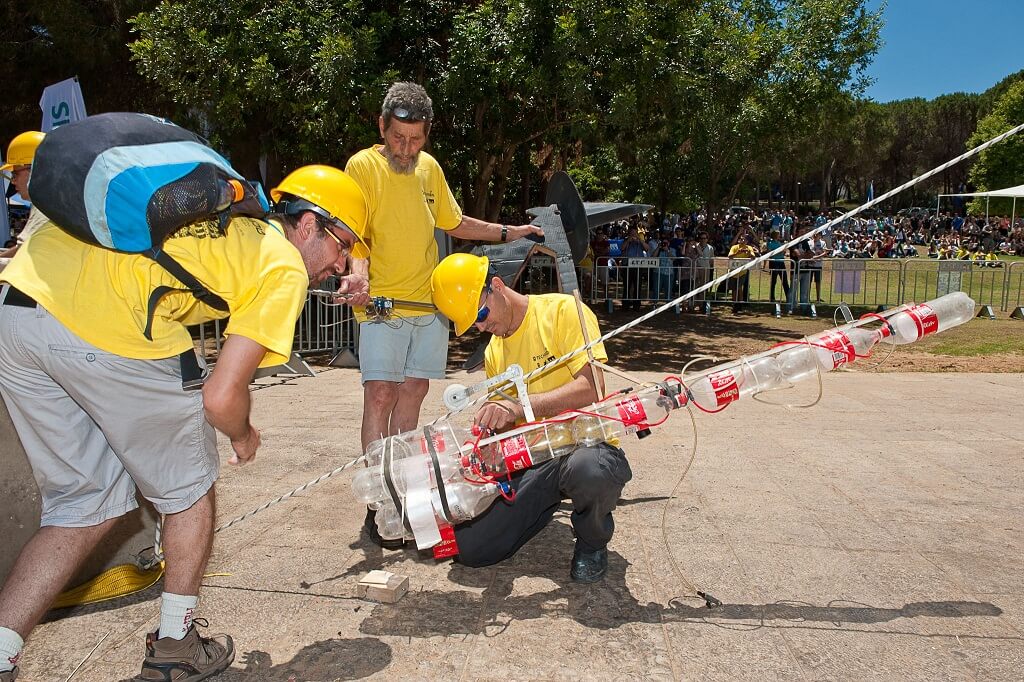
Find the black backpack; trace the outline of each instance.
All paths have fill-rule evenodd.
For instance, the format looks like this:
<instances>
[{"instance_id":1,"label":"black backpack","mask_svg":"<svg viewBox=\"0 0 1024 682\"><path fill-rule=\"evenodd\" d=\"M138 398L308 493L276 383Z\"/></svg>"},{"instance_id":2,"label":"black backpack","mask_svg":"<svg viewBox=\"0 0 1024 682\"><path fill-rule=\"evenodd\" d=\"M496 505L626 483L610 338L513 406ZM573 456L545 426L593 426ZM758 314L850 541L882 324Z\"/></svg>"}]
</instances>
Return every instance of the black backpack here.
<instances>
[{"instance_id":1,"label":"black backpack","mask_svg":"<svg viewBox=\"0 0 1024 682\"><path fill-rule=\"evenodd\" d=\"M152 258L185 285L186 289L163 286L153 291L148 302L145 338L152 340L151 329L156 306L164 295L173 291L187 291L215 310L228 311L227 304L162 250L163 242L185 225L215 219L222 232L234 215L264 218L270 206L261 188L254 188L199 136L158 117L136 113L105 113L62 126L47 134L34 156L30 185L32 202L61 229L87 243L127 253L138 253Z\"/></svg>"}]
</instances>

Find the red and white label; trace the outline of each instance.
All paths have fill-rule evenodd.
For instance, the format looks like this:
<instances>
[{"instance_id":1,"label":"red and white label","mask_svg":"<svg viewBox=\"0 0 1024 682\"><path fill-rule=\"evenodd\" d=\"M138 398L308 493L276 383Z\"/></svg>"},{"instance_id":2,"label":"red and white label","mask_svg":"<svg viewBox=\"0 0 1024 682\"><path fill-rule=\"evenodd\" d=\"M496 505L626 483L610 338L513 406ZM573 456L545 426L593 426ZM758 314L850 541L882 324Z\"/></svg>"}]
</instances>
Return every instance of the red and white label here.
<instances>
[{"instance_id":1,"label":"red and white label","mask_svg":"<svg viewBox=\"0 0 1024 682\"><path fill-rule=\"evenodd\" d=\"M445 451L445 440L442 432L438 431L433 431L431 440L432 440L435 452L439 453ZM429 454L426 438L421 436L419 440L421 450L421 454Z\"/></svg>"},{"instance_id":2,"label":"red and white label","mask_svg":"<svg viewBox=\"0 0 1024 682\"><path fill-rule=\"evenodd\" d=\"M914 322L916 326L918 334L918 339L938 331L938 321L937 316L931 307L926 304L919 304L908 309L906 312Z\"/></svg>"},{"instance_id":3,"label":"red and white label","mask_svg":"<svg viewBox=\"0 0 1024 682\"><path fill-rule=\"evenodd\" d=\"M717 407L721 407L739 399L739 392L736 375L730 370L724 370L709 374L708 379L715 394Z\"/></svg>"},{"instance_id":4,"label":"red and white label","mask_svg":"<svg viewBox=\"0 0 1024 682\"><path fill-rule=\"evenodd\" d=\"M832 369L836 369L849 363L853 363L856 359L856 351L848 336L843 331L834 330L825 332L819 337L818 344L831 351L832 365Z\"/></svg>"},{"instance_id":5,"label":"red and white label","mask_svg":"<svg viewBox=\"0 0 1024 682\"><path fill-rule=\"evenodd\" d=\"M620 418L625 427L636 426L641 429L647 427L647 415L642 402L638 397L632 397L624 401L615 404Z\"/></svg>"},{"instance_id":6,"label":"red and white label","mask_svg":"<svg viewBox=\"0 0 1024 682\"><path fill-rule=\"evenodd\" d=\"M433 555L435 559L442 559L451 557L457 555L459 552L455 536L454 529L451 525L445 524L439 526L441 541L433 547Z\"/></svg>"},{"instance_id":7,"label":"red and white label","mask_svg":"<svg viewBox=\"0 0 1024 682\"><path fill-rule=\"evenodd\" d=\"M533 461L530 454L525 435L520 434L503 440L499 442L500 451L505 463L507 472L511 473L527 469L533 465Z\"/></svg>"}]
</instances>

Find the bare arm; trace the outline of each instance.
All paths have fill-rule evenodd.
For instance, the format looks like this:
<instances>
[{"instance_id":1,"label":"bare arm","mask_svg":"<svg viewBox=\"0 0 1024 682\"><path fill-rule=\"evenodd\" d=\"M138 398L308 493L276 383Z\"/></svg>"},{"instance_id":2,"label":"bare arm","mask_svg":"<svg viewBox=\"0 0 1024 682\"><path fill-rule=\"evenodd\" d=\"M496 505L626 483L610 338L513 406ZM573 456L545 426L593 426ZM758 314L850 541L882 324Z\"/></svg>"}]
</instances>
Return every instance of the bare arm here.
<instances>
[{"instance_id":1,"label":"bare arm","mask_svg":"<svg viewBox=\"0 0 1024 682\"><path fill-rule=\"evenodd\" d=\"M486 222L463 214L462 222L455 228L449 231L451 235L461 239L497 242L501 242L502 224ZM543 236L543 230L539 227L532 225L526 224L517 226L507 225L507 241L513 241L531 234Z\"/></svg>"},{"instance_id":2,"label":"bare arm","mask_svg":"<svg viewBox=\"0 0 1024 682\"><path fill-rule=\"evenodd\" d=\"M267 351L262 345L244 336L231 335L226 340L213 372L203 387L203 399L205 412L208 420L216 429L228 436L235 452L229 460L229 464L244 464L253 458L260 443L260 435L249 421L251 404L249 386L254 373Z\"/></svg>"},{"instance_id":3,"label":"bare arm","mask_svg":"<svg viewBox=\"0 0 1024 682\"><path fill-rule=\"evenodd\" d=\"M575 375L573 380L559 387L543 393L531 394L530 399L536 418L544 418L554 416L566 410L582 408L597 400L596 382L593 367L588 364ZM478 410L474 421L479 425L495 431L500 431L512 427L516 422L525 418L521 403L504 400L487 402Z\"/></svg>"}]
</instances>

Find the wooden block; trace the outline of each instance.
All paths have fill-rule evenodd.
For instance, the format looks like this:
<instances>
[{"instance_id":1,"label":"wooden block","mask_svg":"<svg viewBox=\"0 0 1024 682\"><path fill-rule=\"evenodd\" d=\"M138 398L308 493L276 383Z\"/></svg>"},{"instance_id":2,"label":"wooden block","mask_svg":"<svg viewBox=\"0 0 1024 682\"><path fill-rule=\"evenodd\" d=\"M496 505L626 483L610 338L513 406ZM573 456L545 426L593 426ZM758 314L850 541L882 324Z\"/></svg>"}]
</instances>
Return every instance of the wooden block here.
<instances>
[{"instance_id":1,"label":"wooden block","mask_svg":"<svg viewBox=\"0 0 1024 682\"><path fill-rule=\"evenodd\" d=\"M357 583L356 597L389 604L398 602L408 591L409 581L408 577L380 570L375 570L370 572Z\"/></svg>"}]
</instances>

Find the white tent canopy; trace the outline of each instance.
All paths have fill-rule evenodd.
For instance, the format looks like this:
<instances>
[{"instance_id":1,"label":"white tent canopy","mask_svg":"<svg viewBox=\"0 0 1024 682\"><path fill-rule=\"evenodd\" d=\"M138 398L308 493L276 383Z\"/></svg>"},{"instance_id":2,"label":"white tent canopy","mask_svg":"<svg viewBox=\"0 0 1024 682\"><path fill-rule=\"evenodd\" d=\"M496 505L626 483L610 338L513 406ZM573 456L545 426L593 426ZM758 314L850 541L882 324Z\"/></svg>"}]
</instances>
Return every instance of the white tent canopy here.
<instances>
[{"instance_id":1,"label":"white tent canopy","mask_svg":"<svg viewBox=\"0 0 1024 682\"><path fill-rule=\"evenodd\" d=\"M1007 198L1024 197L1024 185L995 190L982 192L954 194L945 194L941 196L976 197L992 197Z\"/></svg>"},{"instance_id":2,"label":"white tent canopy","mask_svg":"<svg viewBox=\"0 0 1024 682\"><path fill-rule=\"evenodd\" d=\"M1013 203L1010 224L1012 226L1015 220L1016 198L1024 198L1024 185L1020 185L1011 187L989 191L970 193L948 194L942 194L938 195L936 211L937 216L942 197L982 197L986 198L986 221L988 220L989 206L989 202L991 198L1013 198Z\"/></svg>"}]
</instances>

